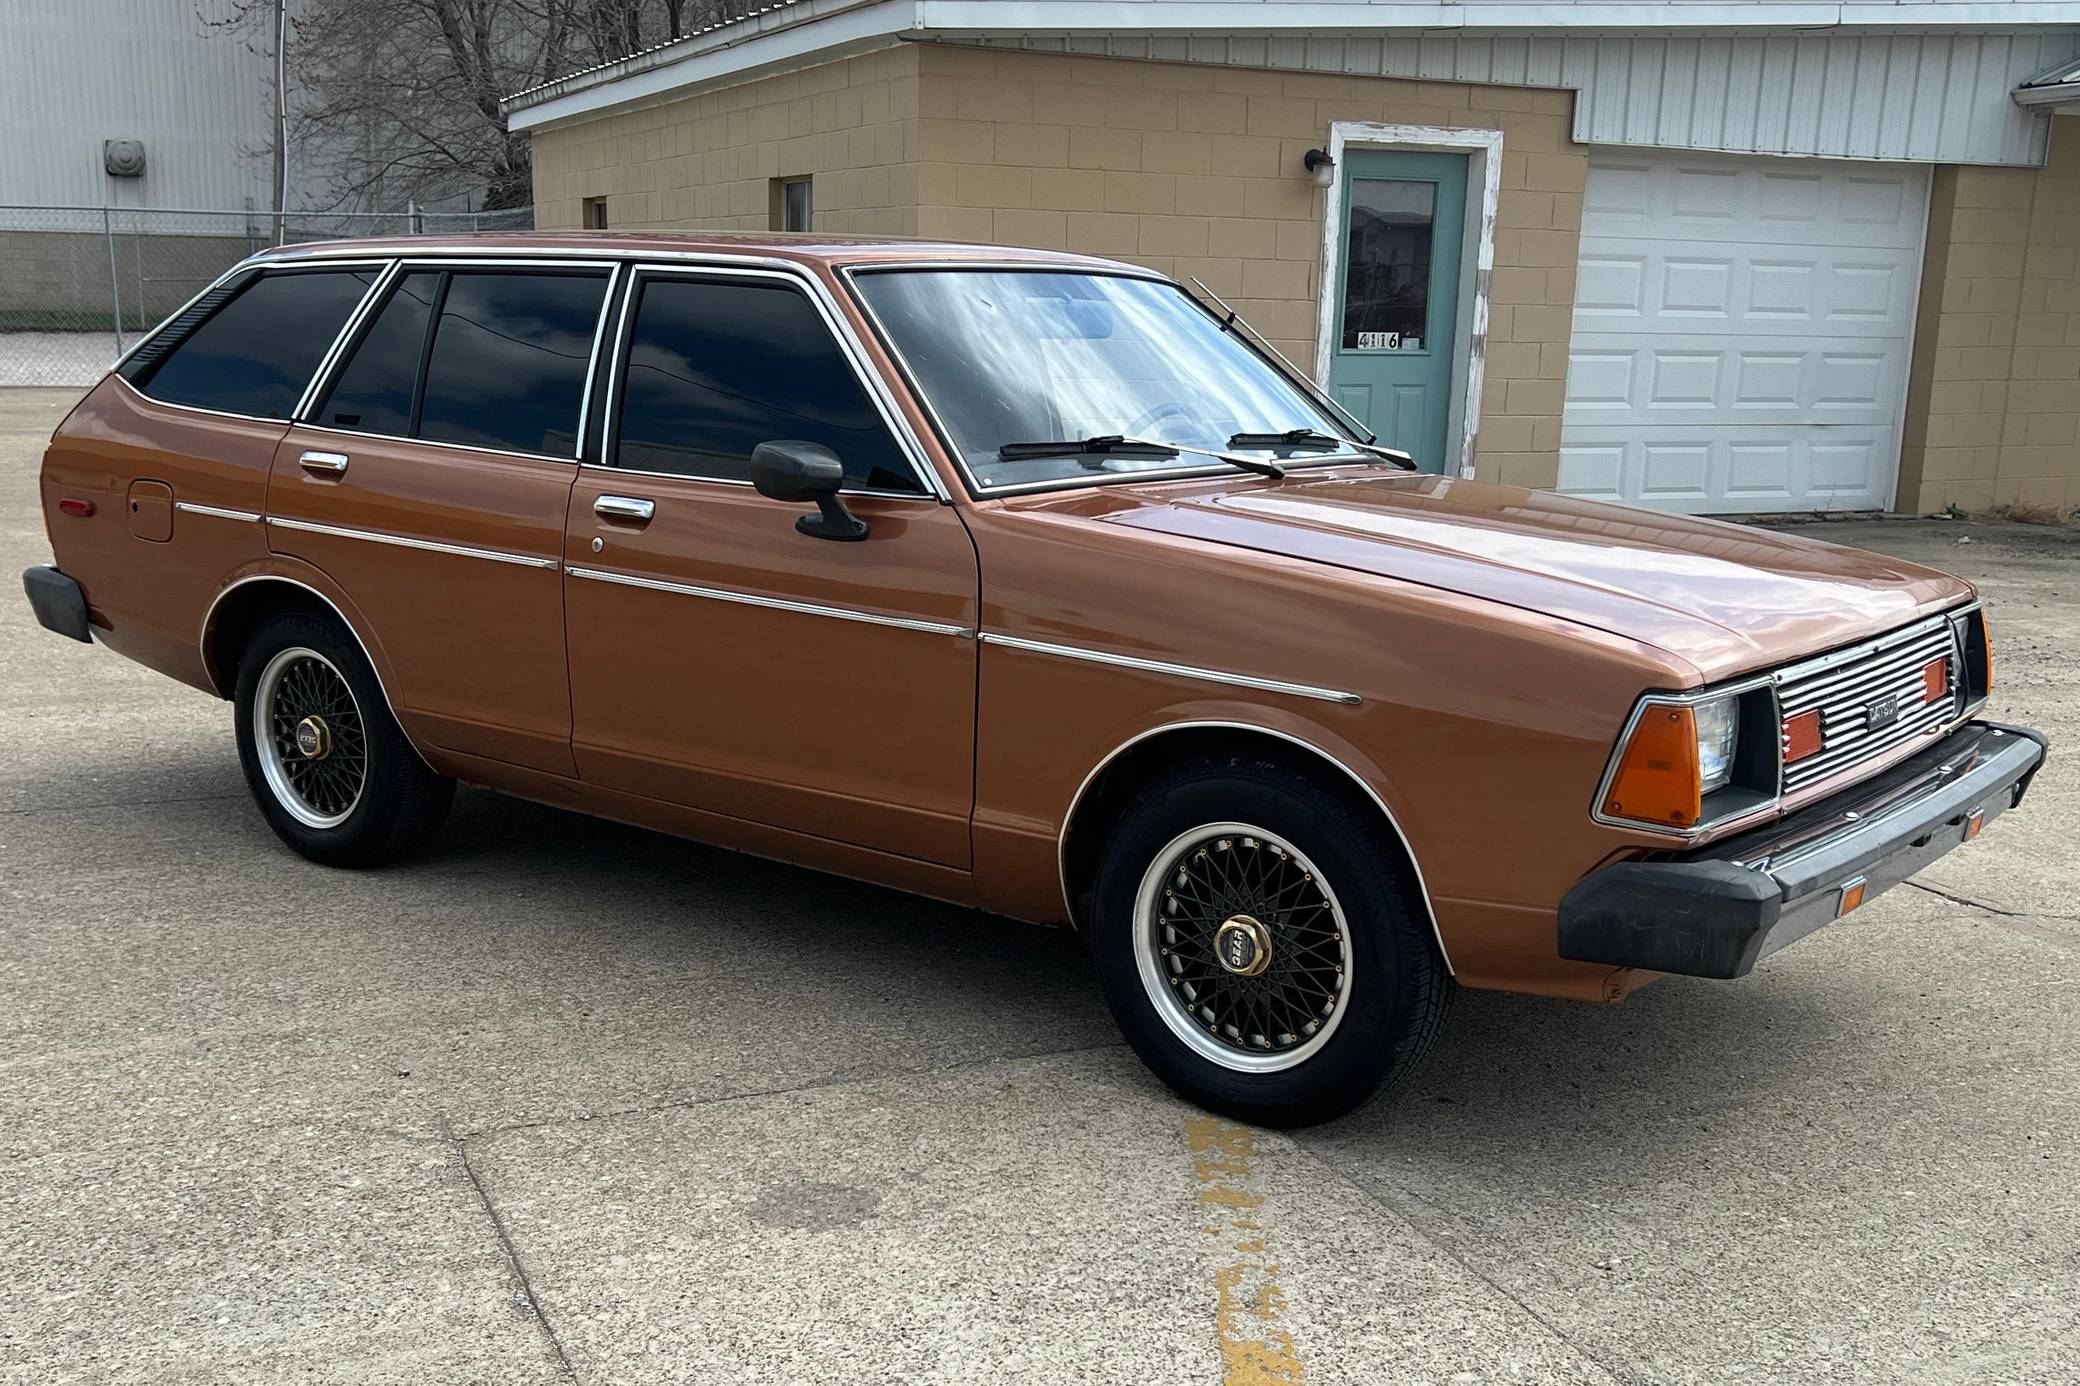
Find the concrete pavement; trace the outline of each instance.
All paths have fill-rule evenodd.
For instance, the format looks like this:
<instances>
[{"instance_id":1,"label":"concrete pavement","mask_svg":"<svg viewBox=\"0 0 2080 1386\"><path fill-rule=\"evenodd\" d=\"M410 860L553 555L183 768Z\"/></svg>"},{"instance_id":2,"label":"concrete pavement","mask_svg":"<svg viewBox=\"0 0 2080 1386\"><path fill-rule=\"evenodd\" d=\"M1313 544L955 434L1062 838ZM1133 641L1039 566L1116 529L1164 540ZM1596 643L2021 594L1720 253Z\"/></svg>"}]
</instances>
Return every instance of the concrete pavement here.
<instances>
[{"instance_id":1,"label":"concrete pavement","mask_svg":"<svg viewBox=\"0 0 2080 1386\"><path fill-rule=\"evenodd\" d=\"M225 706L111 655L44 634L16 597L0 600L0 1382L406 1382L1491 1383L2058 1382L2080 1379L2080 863L2080 763L2069 748L1980 842L1732 985L1670 978L1611 1008L1466 992L1436 1053L1393 1102L1332 1126L1286 1136L1219 1123L1170 1098L1119 1044L1071 938L468 790L430 858L378 873L328 872L279 847L244 796ZM1947 566L1982 583L1996 609L1996 713L2080 748L2080 548L2071 532L1963 524L1841 525L1816 532ZM0 390L0 558L11 573L48 556L34 499L35 462L69 392Z\"/></svg>"}]
</instances>

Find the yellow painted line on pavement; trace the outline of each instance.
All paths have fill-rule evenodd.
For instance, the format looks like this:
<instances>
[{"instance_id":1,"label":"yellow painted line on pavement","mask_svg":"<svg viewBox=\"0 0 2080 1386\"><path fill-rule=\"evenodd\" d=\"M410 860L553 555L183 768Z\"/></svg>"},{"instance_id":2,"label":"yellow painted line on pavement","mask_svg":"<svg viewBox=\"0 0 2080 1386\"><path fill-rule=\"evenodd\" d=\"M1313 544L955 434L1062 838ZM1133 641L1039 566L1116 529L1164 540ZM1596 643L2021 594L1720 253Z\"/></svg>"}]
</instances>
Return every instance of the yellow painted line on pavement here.
<instances>
[{"instance_id":1,"label":"yellow painted line on pavement","mask_svg":"<svg viewBox=\"0 0 2080 1386\"><path fill-rule=\"evenodd\" d=\"M1302 1386L1306 1372L1290 1333L1274 1327L1285 1306L1278 1265L1270 1260L1262 1194L1256 1189L1253 1173L1254 1131L1210 1115L1187 1120L1183 1129L1194 1158L1203 1231L1220 1242L1224 1261L1215 1270L1216 1307L1215 1321L1223 1367L1223 1386Z\"/></svg>"}]
</instances>

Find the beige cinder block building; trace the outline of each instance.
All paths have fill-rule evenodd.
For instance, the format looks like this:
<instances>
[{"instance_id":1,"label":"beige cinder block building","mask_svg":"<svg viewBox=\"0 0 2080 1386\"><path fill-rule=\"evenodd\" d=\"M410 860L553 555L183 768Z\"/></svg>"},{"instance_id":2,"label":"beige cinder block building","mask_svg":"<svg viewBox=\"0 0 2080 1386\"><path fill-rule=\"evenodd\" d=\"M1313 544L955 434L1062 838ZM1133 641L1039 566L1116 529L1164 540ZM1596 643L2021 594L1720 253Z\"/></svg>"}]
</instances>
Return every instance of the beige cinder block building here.
<instances>
[{"instance_id":1,"label":"beige cinder block building","mask_svg":"<svg viewBox=\"0 0 2080 1386\"><path fill-rule=\"evenodd\" d=\"M2080 122L2053 119L2080 82L2080 5L2013 7L2014 25L1988 27L2003 5L1842 3L1837 26L1809 30L1811 6L1772 3L1563 6L1472 0L1440 31L1436 5L1171 0L801 0L508 100L508 121L533 135L537 217L543 227L806 229L982 241L1099 253L1203 283L1369 424L1435 470L1697 513L2080 506ZM1622 11L1634 28L1576 31Z\"/></svg>"}]
</instances>

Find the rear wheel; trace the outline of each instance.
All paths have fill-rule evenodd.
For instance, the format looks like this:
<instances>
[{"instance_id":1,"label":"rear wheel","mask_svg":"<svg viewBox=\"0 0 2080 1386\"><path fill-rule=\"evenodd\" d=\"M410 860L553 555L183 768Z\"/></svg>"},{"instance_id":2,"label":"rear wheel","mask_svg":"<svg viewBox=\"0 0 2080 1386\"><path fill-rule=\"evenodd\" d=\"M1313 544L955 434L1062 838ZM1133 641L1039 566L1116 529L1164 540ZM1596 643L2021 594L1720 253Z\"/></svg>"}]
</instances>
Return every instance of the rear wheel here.
<instances>
[{"instance_id":1,"label":"rear wheel","mask_svg":"<svg viewBox=\"0 0 2080 1386\"><path fill-rule=\"evenodd\" d=\"M443 820L452 800L453 781L428 769L397 726L371 668L350 635L334 621L295 612L269 618L258 627L241 659L235 699L237 736L242 767L258 806L277 835L303 855L331 866L366 866L405 856L422 847Z\"/></svg>"},{"instance_id":2,"label":"rear wheel","mask_svg":"<svg viewBox=\"0 0 2080 1386\"><path fill-rule=\"evenodd\" d=\"M1094 945L1101 985L1128 1041L1154 1072L1180 1094L1204 1107L1264 1125L1302 1125L1334 1118L1365 1104L1411 1068L1440 1030L1453 990L1399 843L1371 805L1299 767L1267 757L1213 757L1179 766L1151 784L1123 816L1101 864L1095 894Z\"/></svg>"}]
</instances>

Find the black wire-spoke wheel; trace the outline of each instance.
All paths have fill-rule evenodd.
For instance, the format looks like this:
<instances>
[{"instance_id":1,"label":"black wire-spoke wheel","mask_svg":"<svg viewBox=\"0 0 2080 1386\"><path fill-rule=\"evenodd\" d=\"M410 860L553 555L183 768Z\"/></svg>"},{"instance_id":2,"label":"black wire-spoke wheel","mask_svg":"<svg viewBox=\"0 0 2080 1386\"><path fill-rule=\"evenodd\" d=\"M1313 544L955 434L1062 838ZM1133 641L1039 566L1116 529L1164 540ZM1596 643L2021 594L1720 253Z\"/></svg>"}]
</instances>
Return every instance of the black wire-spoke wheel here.
<instances>
[{"instance_id":1,"label":"black wire-spoke wheel","mask_svg":"<svg viewBox=\"0 0 2080 1386\"><path fill-rule=\"evenodd\" d=\"M1164 1021L1183 1043L1213 1062L1242 1072L1274 1072L1303 1062L1330 1040L1351 999L1350 937L1341 907L1328 883L1295 844L1261 827L1235 821L1192 827L1156 854L1142 880L1135 918L1141 979Z\"/></svg>"},{"instance_id":2,"label":"black wire-spoke wheel","mask_svg":"<svg viewBox=\"0 0 2080 1386\"><path fill-rule=\"evenodd\" d=\"M367 780L367 741L363 718L349 683L330 661L314 650L293 646L276 653L262 670L254 708L254 737L268 784L283 809L310 828L329 828L345 821L359 801Z\"/></svg>"}]
</instances>

